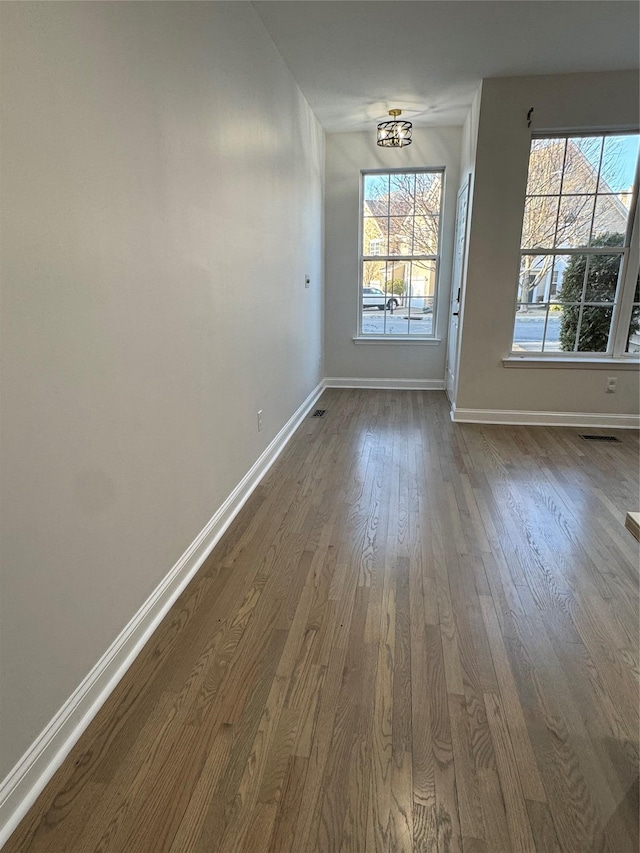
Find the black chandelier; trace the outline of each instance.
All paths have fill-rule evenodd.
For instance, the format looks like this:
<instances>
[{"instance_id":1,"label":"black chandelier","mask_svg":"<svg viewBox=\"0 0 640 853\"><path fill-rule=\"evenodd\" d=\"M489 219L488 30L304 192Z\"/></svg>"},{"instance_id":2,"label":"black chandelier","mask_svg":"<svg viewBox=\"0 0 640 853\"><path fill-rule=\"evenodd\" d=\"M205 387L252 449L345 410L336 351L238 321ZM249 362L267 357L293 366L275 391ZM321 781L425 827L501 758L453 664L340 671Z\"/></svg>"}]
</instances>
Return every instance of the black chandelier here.
<instances>
[{"instance_id":1,"label":"black chandelier","mask_svg":"<svg viewBox=\"0 0 640 853\"><path fill-rule=\"evenodd\" d=\"M393 109L388 112L393 120L382 122L377 125L377 145L383 147L403 147L412 143L412 122L396 120L401 114L401 109Z\"/></svg>"}]
</instances>

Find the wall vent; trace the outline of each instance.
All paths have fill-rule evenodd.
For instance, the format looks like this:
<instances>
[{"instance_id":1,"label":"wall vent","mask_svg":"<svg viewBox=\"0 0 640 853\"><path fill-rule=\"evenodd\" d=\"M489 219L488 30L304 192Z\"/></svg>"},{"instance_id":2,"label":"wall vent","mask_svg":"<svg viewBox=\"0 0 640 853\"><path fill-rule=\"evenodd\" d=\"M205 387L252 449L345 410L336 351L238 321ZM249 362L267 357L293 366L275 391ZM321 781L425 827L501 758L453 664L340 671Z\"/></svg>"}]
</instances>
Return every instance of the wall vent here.
<instances>
[{"instance_id":1,"label":"wall vent","mask_svg":"<svg viewBox=\"0 0 640 853\"><path fill-rule=\"evenodd\" d=\"M580 434L580 437L586 440L590 441L613 442L619 442L619 439L617 437L609 435L603 435L597 434L593 435Z\"/></svg>"},{"instance_id":2,"label":"wall vent","mask_svg":"<svg viewBox=\"0 0 640 853\"><path fill-rule=\"evenodd\" d=\"M320 418L324 416L326 412L326 409L316 409L313 413L311 417L316 418Z\"/></svg>"}]
</instances>

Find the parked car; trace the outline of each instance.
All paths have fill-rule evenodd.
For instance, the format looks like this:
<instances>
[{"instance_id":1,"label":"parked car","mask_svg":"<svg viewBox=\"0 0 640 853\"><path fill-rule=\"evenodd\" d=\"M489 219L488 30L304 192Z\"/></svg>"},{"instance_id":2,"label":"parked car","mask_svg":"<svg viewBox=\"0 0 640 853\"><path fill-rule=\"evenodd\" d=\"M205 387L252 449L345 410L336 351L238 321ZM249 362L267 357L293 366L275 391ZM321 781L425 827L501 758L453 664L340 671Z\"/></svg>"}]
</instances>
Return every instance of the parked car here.
<instances>
[{"instance_id":1,"label":"parked car","mask_svg":"<svg viewBox=\"0 0 640 853\"><path fill-rule=\"evenodd\" d=\"M363 287L363 308L370 307L376 307L383 311L385 307L392 310L398 307L399 301L394 295L386 296L384 292L380 289L375 287Z\"/></svg>"}]
</instances>

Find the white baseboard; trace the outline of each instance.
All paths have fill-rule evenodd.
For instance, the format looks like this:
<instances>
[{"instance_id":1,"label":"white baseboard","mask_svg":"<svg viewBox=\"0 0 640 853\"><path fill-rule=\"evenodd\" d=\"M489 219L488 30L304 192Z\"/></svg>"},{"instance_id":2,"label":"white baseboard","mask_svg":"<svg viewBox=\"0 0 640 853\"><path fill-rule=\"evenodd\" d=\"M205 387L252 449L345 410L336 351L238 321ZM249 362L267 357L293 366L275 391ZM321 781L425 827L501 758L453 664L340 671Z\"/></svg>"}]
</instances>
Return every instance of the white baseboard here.
<instances>
[{"instance_id":1,"label":"white baseboard","mask_svg":"<svg viewBox=\"0 0 640 853\"><path fill-rule=\"evenodd\" d=\"M408 390L444 390L444 380L393 379L382 379L330 377L325 379L325 387L334 388Z\"/></svg>"},{"instance_id":2,"label":"white baseboard","mask_svg":"<svg viewBox=\"0 0 640 853\"><path fill-rule=\"evenodd\" d=\"M611 414L530 411L510 410L494 410L459 408L454 404L451 409L451 420L456 423L477 423L511 425L544 426L562 426L582 428L629 429L640 429L640 415L627 415Z\"/></svg>"},{"instance_id":3,"label":"white baseboard","mask_svg":"<svg viewBox=\"0 0 640 853\"><path fill-rule=\"evenodd\" d=\"M299 425L324 390L325 385L322 381L307 397L219 509L105 653L0 785L0 849L8 839L125 673L185 587L198 570L258 484L276 460Z\"/></svg>"}]
</instances>

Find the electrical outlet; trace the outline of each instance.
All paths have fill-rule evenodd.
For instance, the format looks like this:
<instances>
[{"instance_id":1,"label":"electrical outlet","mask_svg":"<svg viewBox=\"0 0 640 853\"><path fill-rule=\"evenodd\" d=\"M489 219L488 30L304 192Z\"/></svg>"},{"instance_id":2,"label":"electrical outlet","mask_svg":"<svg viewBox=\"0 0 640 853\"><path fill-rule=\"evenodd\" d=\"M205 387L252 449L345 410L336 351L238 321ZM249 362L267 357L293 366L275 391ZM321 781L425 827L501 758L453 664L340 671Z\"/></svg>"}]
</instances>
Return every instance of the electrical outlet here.
<instances>
[{"instance_id":1,"label":"electrical outlet","mask_svg":"<svg viewBox=\"0 0 640 853\"><path fill-rule=\"evenodd\" d=\"M257 412L257 427L259 432L262 430L263 426L263 422L262 417L263 413L262 409Z\"/></svg>"},{"instance_id":2,"label":"electrical outlet","mask_svg":"<svg viewBox=\"0 0 640 853\"><path fill-rule=\"evenodd\" d=\"M605 391L607 393L615 393L617 385L617 377L608 377L606 386Z\"/></svg>"},{"instance_id":3,"label":"electrical outlet","mask_svg":"<svg viewBox=\"0 0 640 853\"><path fill-rule=\"evenodd\" d=\"M305 276L305 288L310 288L310 277L307 273Z\"/></svg>"}]
</instances>

